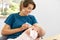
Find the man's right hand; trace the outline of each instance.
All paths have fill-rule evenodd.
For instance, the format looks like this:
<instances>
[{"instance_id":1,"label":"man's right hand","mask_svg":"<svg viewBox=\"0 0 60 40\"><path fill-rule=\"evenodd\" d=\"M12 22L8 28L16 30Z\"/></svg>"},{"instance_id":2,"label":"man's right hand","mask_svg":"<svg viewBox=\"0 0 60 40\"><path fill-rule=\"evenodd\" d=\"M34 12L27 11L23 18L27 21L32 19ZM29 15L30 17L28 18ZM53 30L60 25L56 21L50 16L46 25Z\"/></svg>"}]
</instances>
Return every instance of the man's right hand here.
<instances>
[{"instance_id":1,"label":"man's right hand","mask_svg":"<svg viewBox=\"0 0 60 40\"><path fill-rule=\"evenodd\" d=\"M23 29L21 30L24 30L29 28L29 25L27 24L23 24L21 28Z\"/></svg>"}]
</instances>

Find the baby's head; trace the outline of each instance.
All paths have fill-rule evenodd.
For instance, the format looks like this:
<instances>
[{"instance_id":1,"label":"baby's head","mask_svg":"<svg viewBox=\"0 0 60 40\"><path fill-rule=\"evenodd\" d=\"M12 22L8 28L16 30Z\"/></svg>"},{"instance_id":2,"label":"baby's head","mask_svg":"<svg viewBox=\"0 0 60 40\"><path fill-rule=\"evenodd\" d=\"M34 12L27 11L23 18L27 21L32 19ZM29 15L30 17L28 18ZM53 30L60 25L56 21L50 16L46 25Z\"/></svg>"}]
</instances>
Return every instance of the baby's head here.
<instances>
[{"instance_id":1,"label":"baby's head","mask_svg":"<svg viewBox=\"0 0 60 40\"><path fill-rule=\"evenodd\" d=\"M32 26L31 28L30 35L31 37L35 39L36 38L40 37L40 27L38 27ZM34 36L35 37L33 37L33 36Z\"/></svg>"},{"instance_id":2,"label":"baby's head","mask_svg":"<svg viewBox=\"0 0 60 40\"><path fill-rule=\"evenodd\" d=\"M35 27L34 25L33 29L37 32L39 33L41 31L40 27Z\"/></svg>"},{"instance_id":3,"label":"baby's head","mask_svg":"<svg viewBox=\"0 0 60 40\"><path fill-rule=\"evenodd\" d=\"M32 30L35 30L38 34L38 36L41 32L41 28L39 27L32 26Z\"/></svg>"},{"instance_id":4,"label":"baby's head","mask_svg":"<svg viewBox=\"0 0 60 40\"><path fill-rule=\"evenodd\" d=\"M43 37L45 35L45 31L40 27L37 27L33 26L33 30L34 30L38 33L38 37Z\"/></svg>"}]
</instances>

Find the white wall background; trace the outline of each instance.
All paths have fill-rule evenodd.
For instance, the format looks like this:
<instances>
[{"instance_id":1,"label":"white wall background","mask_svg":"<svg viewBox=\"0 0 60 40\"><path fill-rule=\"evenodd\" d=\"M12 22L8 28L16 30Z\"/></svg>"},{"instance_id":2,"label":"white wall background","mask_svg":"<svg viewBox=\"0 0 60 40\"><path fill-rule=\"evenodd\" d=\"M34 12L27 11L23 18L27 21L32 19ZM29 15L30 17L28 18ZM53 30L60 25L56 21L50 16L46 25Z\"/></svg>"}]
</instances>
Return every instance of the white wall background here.
<instances>
[{"instance_id":1,"label":"white wall background","mask_svg":"<svg viewBox=\"0 0 60 40\"><path fill-rule=\"evenodd\" d=\"M35 15L37 17L38 21L42 27L46 30L46 36L50 36L58 34L60 34L60 0L33 0L35 1L37 6L36 10L34 10L33 15Z\"/></svg>"},{"instance_id":2,"label":"white wall background","mask_svg":"<svg viewBox=\"0 0 60 40\"><path fill-rule=\"evenodd\" d=\"M60 0L34 0L36 3L37 7L36 8L31 14L35 15L39 23L46 31L46 36L52 36L50 35L60 34ZM4 23L2 22L6 19L0 18L0 31Z\"/></svg>"}]
</instances>

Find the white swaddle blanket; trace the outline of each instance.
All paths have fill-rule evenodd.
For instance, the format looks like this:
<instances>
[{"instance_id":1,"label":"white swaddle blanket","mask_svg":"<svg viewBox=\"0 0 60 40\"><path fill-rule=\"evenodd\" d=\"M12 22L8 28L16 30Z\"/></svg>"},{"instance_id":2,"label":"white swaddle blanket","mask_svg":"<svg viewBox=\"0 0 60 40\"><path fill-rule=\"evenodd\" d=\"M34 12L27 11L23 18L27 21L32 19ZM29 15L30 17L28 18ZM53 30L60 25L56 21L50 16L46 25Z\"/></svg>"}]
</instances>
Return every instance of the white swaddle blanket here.
<instances>
[{"instance_id":1,"label":"white swaddle blanket","mask_svg":"<svg viewBox=\"0 0 60 40\"><path fill-rule=\"evenodd\" d=\"M14 39L7 39L10 40L33 40L33 39L29 37L26 33L24 33L18 37Z\"/></svg>"},{"instance_id":2,"label":"white swaddle blanket","mask_svg":"<svg viewBox=\"0 0 60 40\"><path fill-rule=\"evenodd\" d=\"M38 35L38 33L34 30L30 30L30 37L32 37L32 39L36 39Z\"/></svg>"},{"instance_id":3,"label":"white swaddle blanket","mask_svg":"<svg viewBox=\"0 0 60 40\"><path fill-rule=\"evenodd\" d=\"M18 37L14 39L7 39L10 40L35 40L37 38L38 34L36 31L32 30L30 30L30 35L28 35L24 32L25 33L21 33L23 34Z\"/></svg>"}]
</instances>

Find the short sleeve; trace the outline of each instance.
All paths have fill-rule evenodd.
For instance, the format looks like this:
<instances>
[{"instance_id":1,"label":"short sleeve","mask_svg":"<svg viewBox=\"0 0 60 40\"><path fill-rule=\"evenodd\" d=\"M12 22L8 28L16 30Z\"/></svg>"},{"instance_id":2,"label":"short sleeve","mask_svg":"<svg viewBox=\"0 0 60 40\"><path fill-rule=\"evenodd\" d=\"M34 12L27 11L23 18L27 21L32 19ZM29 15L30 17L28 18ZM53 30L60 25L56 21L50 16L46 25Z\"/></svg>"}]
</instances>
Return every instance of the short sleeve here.
<instances>
[{"instance_id":1,"label":"short sleeve","mask_svg":"<svg viewBox=\"0 0 60 40\"><path fill-rule=\"evenodd\" d=\"M12 14L8 16L4 22L5 23L11 26L13 23L14 19L14 15Z\"/></svg>"},{"instance_id":2,"label":"short sleeve","mask_svg":"<svg viewBox=\"0 0 60 40\"><path fill-rule=\"evenodd\" d=\"M35 16L32 15L31 17L32 21L32 25L36 23L38 23L35 17Z\"/></svg>"}]
</instances>

